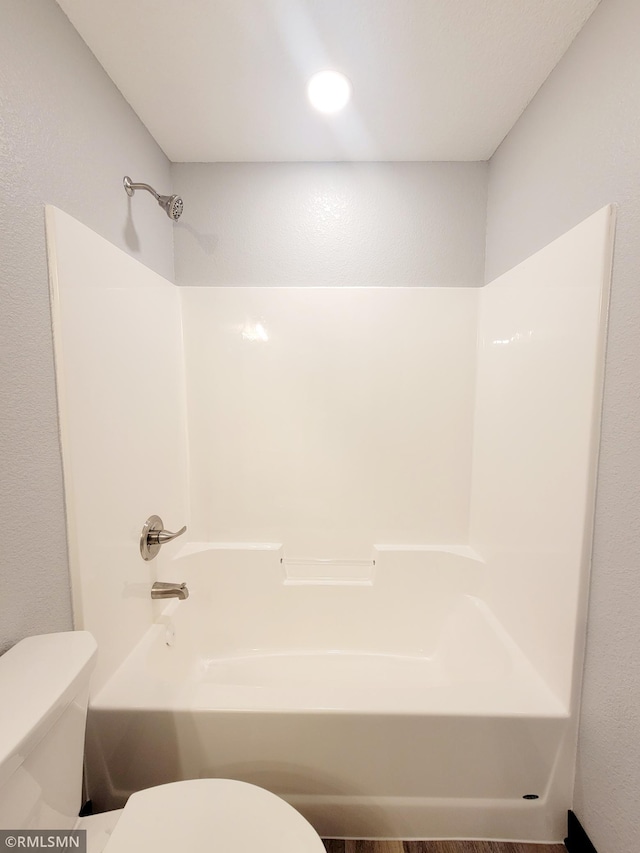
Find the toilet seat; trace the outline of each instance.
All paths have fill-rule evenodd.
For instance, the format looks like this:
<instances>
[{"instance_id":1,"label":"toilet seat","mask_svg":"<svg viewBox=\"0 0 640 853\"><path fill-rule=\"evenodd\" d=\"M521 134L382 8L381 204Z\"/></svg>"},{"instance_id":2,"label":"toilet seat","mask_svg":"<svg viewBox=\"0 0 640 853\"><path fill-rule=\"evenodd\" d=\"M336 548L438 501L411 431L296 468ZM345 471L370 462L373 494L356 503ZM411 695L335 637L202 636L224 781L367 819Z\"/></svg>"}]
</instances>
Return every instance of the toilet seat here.
<instances>
[{"instance_id":1,"label":"toilet seat","mask_svg":"<svg viewBox=\"0 0 640 853\"><path fill-rule=\"evenodd\" d=\"M325 853L324 845L311 825L293 807L277 796L255 785L227 779L197 779L166 784L135 793L129 799L103 853L173 853L183 850L193 853L211 853L218 850L227 853Z\"/></svg>"}]
</instances>

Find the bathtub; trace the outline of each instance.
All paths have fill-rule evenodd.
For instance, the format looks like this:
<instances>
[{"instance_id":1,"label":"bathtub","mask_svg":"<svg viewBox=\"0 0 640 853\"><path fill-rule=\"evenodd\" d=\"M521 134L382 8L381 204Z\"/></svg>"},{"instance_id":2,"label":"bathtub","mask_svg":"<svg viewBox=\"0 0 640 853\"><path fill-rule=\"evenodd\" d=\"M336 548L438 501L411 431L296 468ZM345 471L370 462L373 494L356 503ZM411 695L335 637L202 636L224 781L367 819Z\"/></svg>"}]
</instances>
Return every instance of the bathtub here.
<instances>
[{"instance_id":1,"label":"bathtub","mask_svg":"<svg viewBox=\"0 0 640 853\"><path fill-rule=\"evenodd\" d=\"M89 705L86 784L97 809L120 808L133 791L172 780L221 776L256 783L283 797L307 817L323 837L394 838L482 838L557 841L562 838L571 797L571 769L575 732L569 713L498 622L483 599L484 563L469 549L375 547L371 561L331 562L287 559L278 546L187 545L161 580L187 581L190 599L158 604L156 621Z\"/></svg>"}]
</instances>

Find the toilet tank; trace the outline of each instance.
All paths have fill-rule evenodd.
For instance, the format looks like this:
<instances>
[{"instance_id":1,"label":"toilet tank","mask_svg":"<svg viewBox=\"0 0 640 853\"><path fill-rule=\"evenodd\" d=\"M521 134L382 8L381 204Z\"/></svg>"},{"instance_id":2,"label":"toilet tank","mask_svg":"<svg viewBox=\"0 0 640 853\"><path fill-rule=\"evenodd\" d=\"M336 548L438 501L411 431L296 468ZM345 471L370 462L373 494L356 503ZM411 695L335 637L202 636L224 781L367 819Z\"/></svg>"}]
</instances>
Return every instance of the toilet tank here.
<instances>
[{"instance_id":1,"label":"toilet tank","mask_svg":"<svg viewBox=\"0 0 640 853\"><path fill-rule=\"evenodd\" d=\"M72 829L76 823L81 805L84 740L90 675L95 662L97 646L90 632L79 631L36 636L23 639L0 658L0 829Z\"/></svg>"}]
</instances>

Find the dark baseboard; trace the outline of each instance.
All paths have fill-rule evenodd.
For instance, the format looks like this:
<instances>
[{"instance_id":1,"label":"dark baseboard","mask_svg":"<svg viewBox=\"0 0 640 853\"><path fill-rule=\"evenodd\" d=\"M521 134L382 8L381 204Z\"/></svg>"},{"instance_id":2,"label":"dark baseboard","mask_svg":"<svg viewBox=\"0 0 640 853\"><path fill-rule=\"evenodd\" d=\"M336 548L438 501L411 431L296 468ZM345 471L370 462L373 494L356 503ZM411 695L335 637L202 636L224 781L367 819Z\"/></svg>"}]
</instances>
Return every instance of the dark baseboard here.
<instances>
[{"instance_id":1,"label":"dark baseboard","mask_svg":"<svg viewBox=\"0 0 640 853\"><path fill-rule=\"evenodd\" d=\"M565 845L569 853L598 853L576 816L572 811L568 811L568 836L565 840Z\"/></svg>"},{"instance_id":2,"label":"dark baseboard","mask_svg":"<svg viewBox=\"0 0 640 853\"><path fill-rule=\"evenodd\" d=\"M91 800L87 800L80 809L79 817L93 816L93 806Z\"/></svg>"}]
</instances>

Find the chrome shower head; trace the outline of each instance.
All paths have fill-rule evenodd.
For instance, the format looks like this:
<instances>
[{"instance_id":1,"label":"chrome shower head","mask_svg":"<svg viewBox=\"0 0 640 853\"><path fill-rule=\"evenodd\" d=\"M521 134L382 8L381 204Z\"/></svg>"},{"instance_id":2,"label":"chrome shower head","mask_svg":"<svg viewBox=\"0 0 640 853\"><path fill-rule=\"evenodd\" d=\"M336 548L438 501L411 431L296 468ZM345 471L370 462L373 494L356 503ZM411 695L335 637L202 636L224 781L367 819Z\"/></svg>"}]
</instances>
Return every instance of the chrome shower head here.
<instances>
[{"instance_id":1,"label":"chrome shower head","mask_svg":"<svg viewBox=\"0 0 640 853\"><path fill-rule=\"evenodd\" d=\"M158 201L160 205L166 212L169 217L174 221L180 218L183 212L184 207L182 198L177 195L173 195L169 196L159 196Z\"/></svg>"},{"instance_id":2,"label":"chrome shower head","mask_svg":"<svg viewBox=\"0 0 640 853\"><path fill-rule=\"evenodd\" d=\"M183 212L184 206L182 198L176 195L166 196L161 196L149 185L145 183L133 183L129 177L125 176L123 180L123 185L128 196L132 197L136 189L143 189L151 193L172 220L175 221L179 219Z\"/></svg>"}]
</instances>

